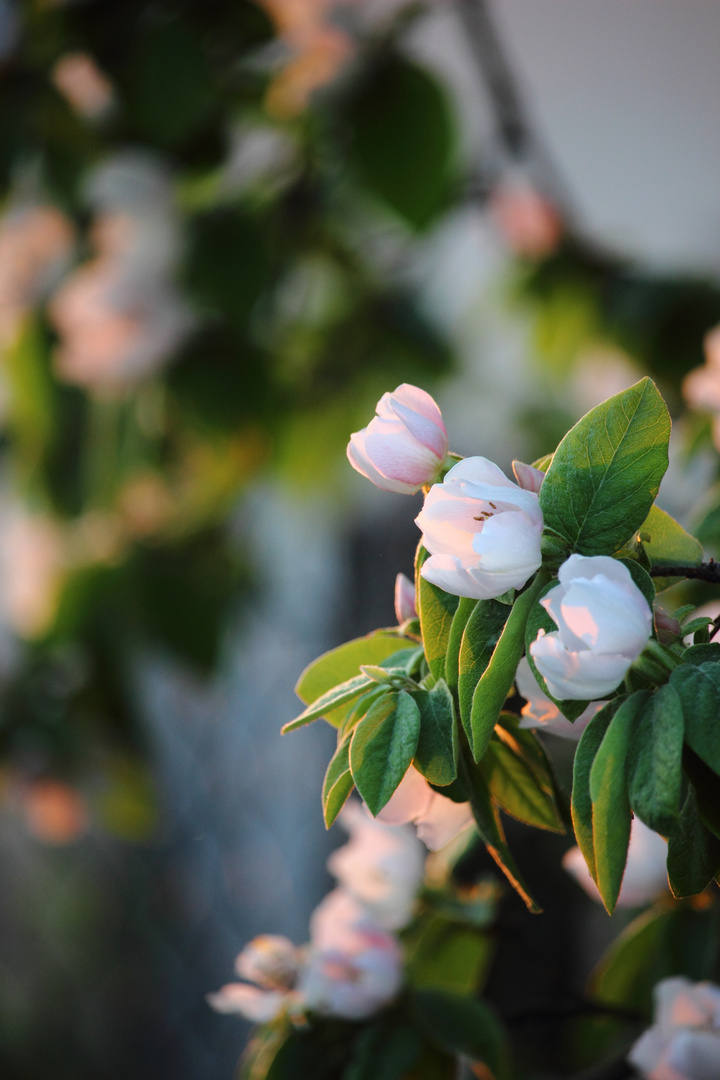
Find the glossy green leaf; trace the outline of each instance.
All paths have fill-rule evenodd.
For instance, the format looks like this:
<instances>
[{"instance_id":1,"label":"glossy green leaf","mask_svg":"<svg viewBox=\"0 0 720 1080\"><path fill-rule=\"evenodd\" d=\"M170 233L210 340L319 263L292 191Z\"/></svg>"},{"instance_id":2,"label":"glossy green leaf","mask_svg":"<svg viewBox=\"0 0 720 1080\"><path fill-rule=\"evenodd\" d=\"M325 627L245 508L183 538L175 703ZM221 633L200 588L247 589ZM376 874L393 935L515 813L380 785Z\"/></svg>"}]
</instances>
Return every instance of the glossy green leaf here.
<instances>
[{"instance_id":1,"label":"glossy green leaf","mask_svg":"<svg viewBox=\"0 0 720 1080\"><path fill-rule=\"evenodd\" d=\"M348 642L323 654L311 663L302 673L295 687L295 692L305 704L311 704L334 687L358 675L361 664L380 664L408 644L407 639L393 632L382 630ZM338 726L346 716L347 709L341 706L324 716L328 723Z\"/></svg>"},{"instance_id":2,"label":"glossy green leaf","mask_svg":"<svg viewBox=\"0 0 720 1080\"><path fill-rule=\"evenodd\" d=\"M720 871L720 840L707 829L699 816L695 793L690 785L681 815L681 832L669 838L667 863L670 886L674 896L679 898L695 895L703 891Z\"/></svg>"},{"instance_id":3,"label":"glossy green leaf","mask_svg":"<svg viewBox=\"0 0 720 1080\"><path fill-rule=\"evenodd\" d=\"M651 695L646 691L638 691L622 703L613 717L596 754L590 772L590 794L592 801L593 846L595 858L596 882L606 908L612 915L619 894L626 863L632 817L627 788L627 766L630 747L639 718L648 708Z\"/></svg>"},{"instance_id":4,"label":"glossy green leaf","mask_svg":"<svg viewBox=\"0 0 720 1080\"><path fill-rule=\"evenodd\" d=\"M333 688L322 695L293 720L282 727L281 733L286 734L328 714L353 701L371 687L377 685L368 676L360 674Z\"/></svg>"},{"instance_id":5,"label":"glossy green leaf","mask_svg":"<svg viewBox=\"0 0 720 1080\"><path fill-rule=\"evenodd\" d=\"M664 402L653 382L646 378L591 410L568 433L557 448L541 489L539 499L548 532L566 542L568 551L586 555L611 554L621 548L646 520L667 467L670 418Z\"/></svg>"},{"instance_id":6,"label":"glossy green leaf","mask_svg":"<svg viewBox=\"0 0 720 1080\"><path fill-rule=\"evenodd\" d=\"M473 695L479 679L487 667L509 615L508 607L496 600L478 601L464 629L459 655L458 695L463 726L470 739L471 735L470 719Z\"/></svg>"},{"instance_id":7,"label":"glossy green leaf","mask_svg":"<svg viewBox=\"0 0 720 1080\"><path fill-rule=\"evenodd\" d=\"M445 678L449 689L453 692L458 689L460 652L466 626L470 618L480 601L468 598L461 597L453 618L448 639L445 666Z\"/></svg>"},{"instance_id":8,"label":"glossy green leaf","mask_svg":"<svg viewBox=\"0 0 720 1080\"><path fill-rule=\"evenodd\" d=\"M664 565L697 565L702 562L703 550L701 543L691 535L672 517L654 504L639 531L650 538L643 541L645 552L654 568ZM661 591L673 584L678 578L654 577L656 591Z\"/></svg>"},{"instance_id":9,"label":"glossy green leaf","mask_svg":"<svg viewBox=\"0 0 720 1080\"><path fill-rule=\"evenodd\" d=\"M325 774L322 791L323 811L326 829L333 824L354 786L349 761L349 750L351 735L347 734L342 740L331 760Z\"/></svg>"},{"instance_id":10,"label":"glossy green leaf","mask_svg":"<svg viewBox=\"0 0 720 1080\"><path fill-rule=\"evenodd\" d=\"M508 1075L508 1054L505 1031L489 1003L479 999L440 991L422 990L411 993L411 1004L420 1027L439 1046L475 1061L487 1064L497 1080L501 1080Z\"/></svg>"},{"instance_id":11,"label":"glossy green leaf","mask_svg":"<svg viewBox=\"0 0 720 1080\"><path fill-rule=\"evenodd\" d=\"M682 755L684 731L683 713L679 696L668 683L659 688L649 701L645 710L639 714L633 736L629 760L629 795L632 809L647 826L664 835L670 834L678 825L680 812L682 779Z\"/></svg>"},{"instance_id":12,"label":"glossy green leaf","mask_svg":"<svg viewBox=\"0 0 720 1080\"><path fill-rule=\"evenodd\" d=\"M537 776L527 761L499 739L492 738L480 765L487 781L491 798L509 815L529 825L560 833L565 831L552 796L540 786Z\"/></svg>"},{"instance_id":13,"label":"glossy green leaf","mask_svg":"<svg viewBox=\"0 0 720 1080\"><path fill-rule=\"evenodd\" d=\"M413 699L420 713L420 730L414 762L416 768L432 783L441 786L449 785L457 778L457 762L458 748L453 699L445 682L441 679L431 691L420 691L413 693Z\"/></svg>"},{"instance_id":14,"label":"glossy green leaf","mask_svg":"<svg viewBox=\"0 0 720 1080\"><path fill-rule=\"evenodd\" d=\"M445 677L445 660L454 616L459 604L459 597L448 594L422 577L419 570L428 554L424 549L420 549L417 562L416 585L417 608L420 620L425 655L431 672L437 679Z\"/></svg>"},{"instance_id":15,"label":"glossy green leaf","mask_svg":"<svg viewBox=\"0 0 720 1080\"><path fill-rule=\"evenodd\" d=\"M593 879L597 881L593 840L592 815L592 801L590 793L590 774L594 760L619 703L615 701L609 703L592 718L582 735L575 752L571 809L573 826L577 842Z\"/></svg>"},{"instance_id":16,"label":"glossy green leaf","mask_svg":"<svg viewBox=\"0 0 720 1080\"><path fill-rule=\"evenodd\" d=\"M525 645L525 630L528 616L547 580L545 571L540 571L535 579L521 595L516 599L493 654L474 691L470 718L471 736L470 740L474 759L479 762L487 747L493 730L508 695L512 690L519 662L522 657Z\"/></svg>"},{"instance_id":17,"label":"glossy green leaf","mask_svg":"<svg viewBox=\"0 0 720 1080\"><path fill-rule=\"evenodd\" d=\"M468 793L474 820L478 831L490 854L531 912L539 914L542 910L532 895L507 844L497 808L493 804L487 783L479 767L460 752L460 775L464 786Z\"/></svg>"},{"instance_id":18,"label":"glossy green leaf","mask_svg":"<svg viewBox=\"0 0 720 1080\"><path fill-rule=\"evenodd\" d=\"M720 664L713 662L697 666L683 664L672 673L669 684L678 692L685 720L685 739L693 751L715 772L720 774L720 726L717 721L720 716Z\"/></svg>"},{"instance_id":19,"label":"glossy green leaf","mask_svg":"<svg viewBox=\"0 0 720 1080\"><path fill-rule=\"evenodd\" d=\"M420 730L420 712L413 696L405 691L388 694L374 704L354 730L350 747L350 764L355 785L373 815L377 815L393 794L411 763L416 751Z\"/></svg>"}]
</instances>

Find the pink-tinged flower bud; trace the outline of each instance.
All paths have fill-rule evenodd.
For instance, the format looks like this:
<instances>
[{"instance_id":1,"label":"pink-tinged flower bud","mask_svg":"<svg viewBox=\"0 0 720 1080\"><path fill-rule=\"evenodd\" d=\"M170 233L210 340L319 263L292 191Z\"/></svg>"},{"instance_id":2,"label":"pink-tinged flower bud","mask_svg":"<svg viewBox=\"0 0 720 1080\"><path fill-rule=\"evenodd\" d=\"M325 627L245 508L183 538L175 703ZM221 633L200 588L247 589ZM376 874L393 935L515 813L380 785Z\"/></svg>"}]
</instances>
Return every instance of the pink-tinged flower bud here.
<instances>
[{"instance_id":1,"label":"pink-tinged flower bud","mask_svg":"<svg viewBox=\"0 0 720 1080\"><path fill-rule=\"evenodd\" d=\"M351 435L347 450L347 456L352 466L381 489L398 493L413 494L436 478L448 452L448 438L439 408L431 396L421 389L408 384L401 384L392 394L385 393L376 407L377 414L366 428Z\"/></svg>"},{"instance_id":2,"label":"pink-tinged flower bud","mask_svg":"<svg viewBox=\"0 0 720 1080\"><path fill-rule=\"evenodd\" d=\"M416 592L414 583L407 578L404 574L399 573L396 578L394 598L394 604L396 617L398 621L398 625L402 625L406 621L417 617L416 602Z\"/></svg>"},{"instance_id":3,"label":"pink-tinged flower bud","mask_svg":"<svg viewBox=\"0 0 720 1080\"><path fill-rule=\"evenodd\" d=\"M709 982L694 983L682 975L662 980L654 989L655 1013L653 1026L647 1030L633 1046L627 1059L646 1080L713 1080L720 1075L720 987Z\"/></svg>"},{"instance_id":4,"label":"pink-tinged flower bud","mask_svg":"<svg viewBox=\"0 0 720 1080\"><path fill-rule=\"evenodd\" d=\"M530 648L530 653L551 694L559 700L595 700L608 696L621 682L632 663L644 649L652 630L652 612L645 598L633 581L629 571L621 562L606 556L586 557L574 553L560 567L558 584L540 601L559 629L548 634L541 630Z\"/></svg>"},{"instance_id":5,"label":"pink-tinged flower bud","mask_svg":"<svg viewBox=\"0 0 720 1080\"><path fill-rule=\"evenodd\" d=\"M543 516L536 493L522 489L508 479L499 467L483 457L473 457L462 460L448 472L442 484L435 484L427 495L424 506L416 521L423 534L422 543L431 554L420 571L424 577L450 594L479 599L495 598L512 588L521 588L541 564L540 542L543 525Z\"/></svg>"},{"instance_id":6,"label":"pink-tinged flower bud","mask_svg":"<svg viewBox=\"0 0 720 1080\"><path fill-rule=\"evenodd\" d=\"M667 855L667 842L637 818L633 818L626 864L617 906L631 908L642 906L650 903L669 890L666 865ZM562 861L564 869L571 874L590 897L598 903L603 903L600 894L591 876L579 847L573 847L565 853Z\"/></svg>"},{"instance_id":7,"label":"pink-tinged flower bud","mask_svg":"<svg viewBox=\"0 0 720 1080\"><path fill-rule=\"evenodd\" d=\"M545 478L545 474L542 470L538 469L533 466L514 460L512 463L512 468L518 484L522 489L539 494L541 486Z\"/></svg>"},{"instance_id":8,"label":"pink-tinged flower bud","mask_svg":"<svg viewBox=\"0 0 720 1080\"><path fill-rule=\"evenodd\" d=\"M679 620L658 606L656 606L654 610L655 625L658 639L662 644L670 644L681 636L681 628Z\"/></svg>"}]
</instances>

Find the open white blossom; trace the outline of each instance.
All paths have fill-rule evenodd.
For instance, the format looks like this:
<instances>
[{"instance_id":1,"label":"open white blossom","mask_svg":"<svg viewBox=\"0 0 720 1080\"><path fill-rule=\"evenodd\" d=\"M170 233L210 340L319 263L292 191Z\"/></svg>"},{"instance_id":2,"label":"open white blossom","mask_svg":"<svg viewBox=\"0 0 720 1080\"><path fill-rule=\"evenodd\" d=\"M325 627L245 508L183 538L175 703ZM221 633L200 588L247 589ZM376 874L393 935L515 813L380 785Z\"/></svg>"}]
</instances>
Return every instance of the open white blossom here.
<instances>
[{"instance_id":1,"label":"open white blossom","mask_svg":"<svg viewBox=\"0 0 720 1080\"><path fill-rule=\"evenodd\" d=\"M422 543L431 554L421 568L422 576L448 593L478 599L496 598L512 588L521 588L541 565L540 539L544 523L537 493L523 489L508 479L499 467L484 457L471 457L461 461L448 472L442 484L434 484L426 497L424 506L416 521L423 534Z\"/></svg>"},{"instance_id":2,"label":"open white blossom","mask_svg":"<svg viewBox=\"0 0 720 1080\"><path fill-rule=\"evenodd\" d=\"M605 702L592 702L573 723L563 716L558 707L541 689L531 669L528 660L523 657L519 664L516 676L516 682L519 692L527 700L521 711L520 728L540 730L568 740L578 741L590 721Z\"/></svg>"}]
</instances>

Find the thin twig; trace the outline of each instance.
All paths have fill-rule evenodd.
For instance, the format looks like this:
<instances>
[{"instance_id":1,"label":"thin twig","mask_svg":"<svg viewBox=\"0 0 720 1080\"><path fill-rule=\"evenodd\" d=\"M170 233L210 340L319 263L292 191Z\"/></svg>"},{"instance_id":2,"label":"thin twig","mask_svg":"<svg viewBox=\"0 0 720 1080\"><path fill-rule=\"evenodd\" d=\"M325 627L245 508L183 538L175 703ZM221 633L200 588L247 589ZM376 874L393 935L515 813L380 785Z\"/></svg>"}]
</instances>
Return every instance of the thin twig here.
<instances>
[{"instance_id":1,"label":"thin twig","mask_svg":"<svg viewBox=\"0 0 720 1080\"><path fill-rule=\"evenodd\" d=\"M720 584L720 563L711 560L710 562L693 565L660 565L652 566L649 571L650 575L656 577L683 577L689 579L701 580L715 584Z\"/></svg>"}]
</instances>

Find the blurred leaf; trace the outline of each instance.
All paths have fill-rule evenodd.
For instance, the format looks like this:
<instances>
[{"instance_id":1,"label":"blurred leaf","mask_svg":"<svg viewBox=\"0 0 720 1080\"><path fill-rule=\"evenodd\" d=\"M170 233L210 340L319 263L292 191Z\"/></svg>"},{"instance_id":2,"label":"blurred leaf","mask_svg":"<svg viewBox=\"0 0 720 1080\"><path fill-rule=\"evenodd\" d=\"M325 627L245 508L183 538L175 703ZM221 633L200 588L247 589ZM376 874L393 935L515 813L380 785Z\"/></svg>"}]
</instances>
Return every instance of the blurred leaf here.
<instances>
[{"instance_id":1,"label":"blurred leaf","mask_svg":"<svg viewBox=\"0 0 720 1080\"><path fill-rule=\"evenodd\" d=\"M473 994L480 988L494 951L494 944L487 934L444 917L432 915L421 922L420 931L409 944L410 953L407 968L407 980L414 989L432 989L464 994Z\"/></svg>"},{"instance_id":2,"label":"blurred leaf","mask_svg":"<svg viewBox=\"0 0 720 1080\"><path fill-rule=\"evenodd\" d=\"M487 1064L498 1080L502 1080L509 1075L509 1056L505 1033L490 1004L475 998L432 990L421 990L412 992L412 1004L422 1030L440 1046L453 1052Z\"/></svg>"},{"instance_id":3,"label":"blurred leaf","mask_svg":"<svg viewBox=\"0 0 720 1080\"><path fill-rule=\"evenodd\" d=\"M159 147L177 147L195 133L205 120L214 100L214 91L209 70L198 38L187 23L177 17L148 29L136 44L128 65L128 106L139 131Z\"/></svg>"},{"instance_id":4,"label":"blurred leaf","mask_svg":"<svg viewBox=\"0 0 720 1080\"><path fill-rule=\"evenodd\" d=\"M451 161L454 150L454 126L445 94L436 80L421 68L398 58L392 58L370 73L358 96L352 101L345 118L352 136L351 157L361 179L372 192L377 195L416 228L425 228L444 207L448 198Z\"/></svg>"},{"instance_id":5,"label":"blurred leaf","mask_svg":"<svg viewBox=\"0 0 720 1080\"><path fill-rule=\"evenodd\" d=\"M187 256L186 279L187 287L212 311L220 313L237 334L246 335L249 316L266 285L268 276L267 225L232 207L221 207L196 217L191 223L189 252Z\"/></svg>"},{"instance_id":6,"label":"blurred leaf","mask_svg":"<svg viewBox=\"0 0 720 1080\"><path fill-rule=\"evenodd\" d=\"M399 1016L391 1014L364 1026L353 1044L352 1059L342 1074L342 1080L399 1080L406 1075L418 1059L421 1048L420 1038L415 1028Z\"/></svg>"},{"instance_id":7,"label":"blurred leaf","mask_svg":"<svg viewBox=\"0 0 720 1080\"><path fill-rule=\"evenodd\" d=\"M656 976L658 956L666 934L669 922L674 917L672 912L658 908L650 908L627 926L611 945L592 974L589 985L592 996L604 1003L632 1008L639 1007L649 1011L651 1003L651 989L660 976Z\"/></svg>"}]
</instances>

